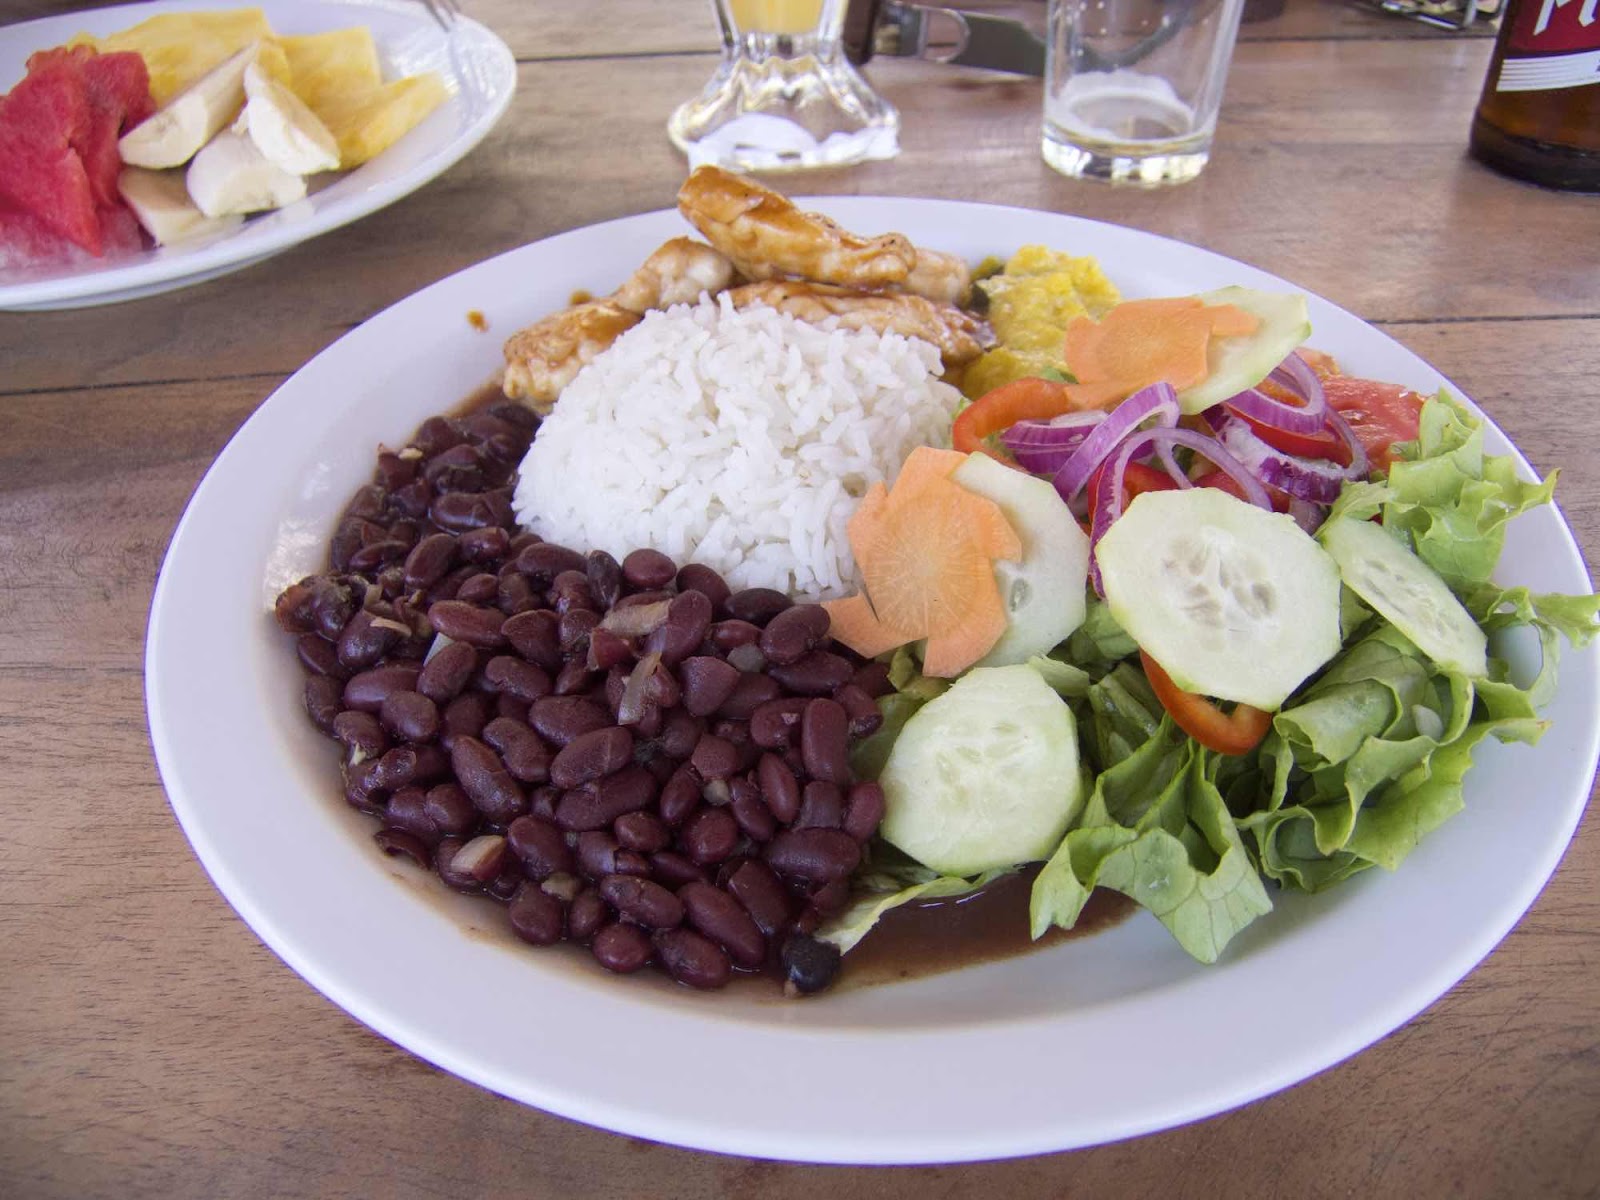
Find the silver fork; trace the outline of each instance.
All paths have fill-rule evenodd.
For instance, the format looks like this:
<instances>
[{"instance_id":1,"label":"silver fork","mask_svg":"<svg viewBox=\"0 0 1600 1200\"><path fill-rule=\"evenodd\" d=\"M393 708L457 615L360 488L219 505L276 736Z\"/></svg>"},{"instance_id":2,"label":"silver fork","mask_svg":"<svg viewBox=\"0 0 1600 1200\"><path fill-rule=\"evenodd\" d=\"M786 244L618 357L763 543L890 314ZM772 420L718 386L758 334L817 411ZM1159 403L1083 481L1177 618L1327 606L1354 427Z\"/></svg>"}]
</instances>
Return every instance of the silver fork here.
<instances>
[{"instance_id":1,"label":"silver fork","mask_svg":"<svg viewBox=\"0 0 1600 1200\"><path fill-rule=\"evenodd\" d=\"M451 32L457 21L465 15L459 0L421 0L429 13L446 33Z\"/></svg>"}]
</instances>

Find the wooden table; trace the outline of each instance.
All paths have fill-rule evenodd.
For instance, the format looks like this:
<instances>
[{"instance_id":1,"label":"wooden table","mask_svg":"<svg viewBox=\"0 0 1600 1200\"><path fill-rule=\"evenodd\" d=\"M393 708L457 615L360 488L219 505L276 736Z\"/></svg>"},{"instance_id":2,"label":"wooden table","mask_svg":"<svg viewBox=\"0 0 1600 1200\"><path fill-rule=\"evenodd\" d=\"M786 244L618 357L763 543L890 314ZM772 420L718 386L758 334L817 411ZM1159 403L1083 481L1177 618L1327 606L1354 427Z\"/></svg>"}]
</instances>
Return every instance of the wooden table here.
<instances>
[{"instance_id":1,"label":"wooden table","mask_svg":"<svg viewBox=\"0 0 1600 1200\"><path fill-rule=\"evenodd\" d=\"M0 852L0 1194L11 1197L566 1196L780 1197L1594 1195L1600 1161L1600 817L1591 812L1558 873L1522 923L1481 967L1416 1020L1351 1061L1272 1098L1180 1130L1073 1154L963 1167L880 1170L799 1167L701 1154L612 1135L522 1107L445 1074L371 1033L313 991L258 942L211 886L173 820L150 756L141 691L144 616L165 545L193 487L234 430L279 383L331 340L426 283L500 251L580 224L668 206L685 168L662 129L672 107L702 85L714 62L710 16L697 0L468 0L517 54L520 94L490 139L446 176L381 213L216 283L110 308L0 317L0 755L7 778ZM1466 133L1490 46L1326 0L1293 0L1282 17L1246 27L1234 63L1213 163L1195 184L1147 194L1063 180L1039 160L1039 84L976 71L887 60L870 74L904 114L903 154L892 162L804 177L798 190L979 198L1106 219L1197 243L1303 283L1382 327L1461 383L1543 470L1562 464L1564 511L1592 555L1600 543L1600 439L1593 394L1600 375L1600 200L1540 191L1493 175L1465 157ZM9 0L6 20L70 10L72 0Z\"/></svg>"}]
</instances>

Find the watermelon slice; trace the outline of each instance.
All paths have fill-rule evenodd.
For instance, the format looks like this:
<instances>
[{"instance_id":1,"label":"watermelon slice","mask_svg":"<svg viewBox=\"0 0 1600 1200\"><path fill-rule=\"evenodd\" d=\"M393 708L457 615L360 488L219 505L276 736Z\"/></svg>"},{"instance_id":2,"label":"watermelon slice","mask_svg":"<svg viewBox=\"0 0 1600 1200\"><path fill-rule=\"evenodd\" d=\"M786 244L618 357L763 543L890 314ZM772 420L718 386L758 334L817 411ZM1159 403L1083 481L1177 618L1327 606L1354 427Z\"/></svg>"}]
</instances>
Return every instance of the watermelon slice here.
<instances>
[{"instance_id":1,"label":"watermelon slice","mask_svg":"<svg viewBox=\"0 0 1600 1200\"><path fill-rule=\"evenodd\" d=\"M117 191L117 178L123 164L116 145L122 133L147 117L153 109L146 66L140 55L129 52L100 55L87 46L39 51L28 59L28 76L0 101L0 206L31 217L42 228L96 256L111 248L128 249L129 214ZM41 246L34 223L7 219L4 232L10 260L31 248L39 260L58 258Z\"/></svg>"}]
</instances>

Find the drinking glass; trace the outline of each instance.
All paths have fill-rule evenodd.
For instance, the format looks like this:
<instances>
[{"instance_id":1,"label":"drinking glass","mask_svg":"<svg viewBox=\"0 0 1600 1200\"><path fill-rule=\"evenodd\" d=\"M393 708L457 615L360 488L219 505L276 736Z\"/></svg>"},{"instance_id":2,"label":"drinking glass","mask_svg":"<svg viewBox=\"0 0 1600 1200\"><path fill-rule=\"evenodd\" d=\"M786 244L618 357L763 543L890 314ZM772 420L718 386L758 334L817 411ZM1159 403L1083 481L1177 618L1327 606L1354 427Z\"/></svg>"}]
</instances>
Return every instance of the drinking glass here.
<instances>
[{"instance_id":1,"label":"drinking glass","mask_svg":"<svg viewBox=\"0 0 1600 1200\"><path fill-rule=\"evenodd\" d=\"M669 137L689 158L691 167L709 163L733 169L768 171L843 165L897 155L899 117L894 107L876 93L844 56L841 36L847 0L713 0L724 42L720 66L701 94L678 108L668 123Z\"/></svg>"},{"instance_id":2,"label":"drinking glass","mask_svg":"<svg viewBox=\"0 0 1600 1200\"><path fill-rule=\"evenodd\" d=\"M1050 0L1042 152L1046 162L1064 175L1148 186L1184 182L1197 176L1207 162L1244 0Z\"/></svg>"}]
</instances>

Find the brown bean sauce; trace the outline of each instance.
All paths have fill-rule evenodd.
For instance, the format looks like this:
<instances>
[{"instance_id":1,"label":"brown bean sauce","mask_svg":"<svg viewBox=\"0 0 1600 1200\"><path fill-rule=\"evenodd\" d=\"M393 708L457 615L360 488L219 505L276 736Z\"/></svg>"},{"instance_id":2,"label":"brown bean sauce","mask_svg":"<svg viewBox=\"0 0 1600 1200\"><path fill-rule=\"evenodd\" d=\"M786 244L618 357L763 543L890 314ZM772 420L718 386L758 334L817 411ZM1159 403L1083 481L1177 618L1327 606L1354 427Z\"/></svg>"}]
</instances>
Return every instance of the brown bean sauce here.
<instances>
[{"instance_id":1,"label":"brown bean sauce","mask_svg":"<svg viewBox=\"0 0 1600 1200\"><path fill-rule=\"evenodd\" d=\"M1137 908L1132 899L1102 888L1093 892L1073 930L1053 928L1035 942L1029 938L1028 901L1036 867L1002 879L974 894L906 905L888 912L847 956L836 989L907 981L977 964L1006 959L1093 934L1123 921Z\"/></svg>"}]
</instances>

